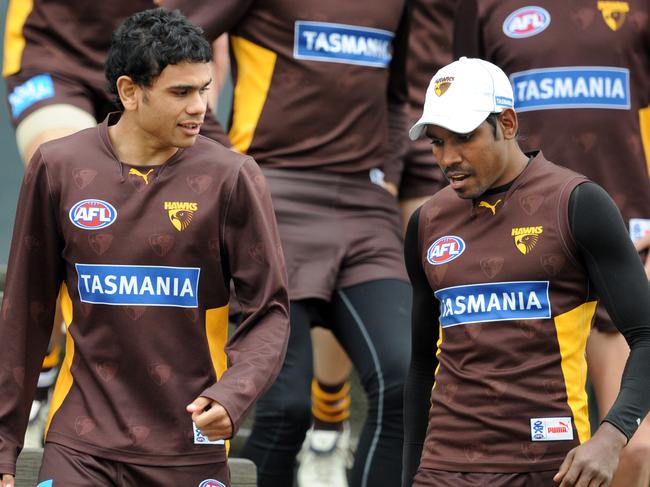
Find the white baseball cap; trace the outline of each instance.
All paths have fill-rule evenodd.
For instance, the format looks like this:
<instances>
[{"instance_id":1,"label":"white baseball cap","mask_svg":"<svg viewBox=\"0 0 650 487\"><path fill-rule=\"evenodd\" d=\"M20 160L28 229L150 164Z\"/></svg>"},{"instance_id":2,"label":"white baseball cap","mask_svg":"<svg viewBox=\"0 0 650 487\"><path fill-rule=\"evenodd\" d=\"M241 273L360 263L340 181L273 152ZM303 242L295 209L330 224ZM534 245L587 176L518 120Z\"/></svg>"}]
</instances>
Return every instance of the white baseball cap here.
<instances>
[{"instance_id":1,"label":"white baseball cap","mask_svg":"<svg viewBox=\"0 0 650 487\"><path fill-rule=\"evenodd\" d=\"M514 106L514 97L512 87L507 76L499 67L482 59L463 57L441 68L433 77L428 87L422 116L410 129L409 136L412 141L418 139L429 124L440 126L456 133L468 133L474 130L492 113L497 113Z\"/></svg>"}]
</instances>

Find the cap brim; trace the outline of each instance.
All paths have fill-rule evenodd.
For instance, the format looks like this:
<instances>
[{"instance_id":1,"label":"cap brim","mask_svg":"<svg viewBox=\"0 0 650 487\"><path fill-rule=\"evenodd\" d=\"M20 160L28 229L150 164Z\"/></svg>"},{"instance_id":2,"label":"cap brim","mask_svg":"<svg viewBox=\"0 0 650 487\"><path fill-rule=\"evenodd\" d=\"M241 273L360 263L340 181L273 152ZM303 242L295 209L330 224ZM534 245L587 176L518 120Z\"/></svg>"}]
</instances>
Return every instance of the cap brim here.
<instances>
[{"instance_id":1,"label":"cap brim","mask_svg":"<svg viewBox=\"0 0 650 487\"><path fill-rule=\"evenodd\" d=\"M420 138L428 125L434 125L439 126L452 132L462 134L471 132L477 128L482 122L486 120L490 112L471 111L454 117L445 117L439 114L434 114L424 115L413 125L409 131L409 138L414 141Z\"/></svg>"}]
</instances>

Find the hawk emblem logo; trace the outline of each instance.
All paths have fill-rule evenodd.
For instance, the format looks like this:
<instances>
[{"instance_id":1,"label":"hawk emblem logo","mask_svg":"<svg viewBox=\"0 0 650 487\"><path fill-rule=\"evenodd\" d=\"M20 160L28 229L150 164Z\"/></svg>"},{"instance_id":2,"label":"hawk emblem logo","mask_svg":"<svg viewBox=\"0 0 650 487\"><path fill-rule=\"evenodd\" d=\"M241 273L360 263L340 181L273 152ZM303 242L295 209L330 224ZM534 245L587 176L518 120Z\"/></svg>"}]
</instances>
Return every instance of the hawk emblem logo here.
<instances>
[{"instance_id":1,"label":"hawk emblem logo","mask_svg":"<svg viewBox=\"0 0 650 487\"><path fill-rule=\"evenodd\" d=\"M535 227L530 227L512 228L512 235L514 238L514 243L516 247L522 254L526 255L530 253L537 244L543 231L543 226L537 226Z\"/></svg>"},{"instance_id":2,"label":"hawk emblem logo","mask_svg":"<svg viewBox=\"0 0 650 487\"><path fill-rule=\"evenodd\" d=\"M186 210L169 210L169 217L170 221L176 230L180 231L184 230L188 227L192 220L193 216L193 212Z\"/></svg>"},{"instance_id":3,"label":"hawk emblem logo","mask_svg":"<svg viewBox=\"0 0 650 487\"><path fill-rule=\"evenodd\" d=\"M198 204L194 202L164 202L164 209L167 210L169 219L173 227L179 232L185 230L190 224L193 218L194 214L198 209Z\"/></svg>"},{"instance_id":4,"label":"hawk emblem logo","mask_svg":"<svg viewBox=\"0 0 650 487\"><path fill-rule=\"evenodd\" d=\"M438 79L434 81L434 90L435 94L439 97L443 95L449 88L454 80L454 77L444 77Z\"/></svg>"},{"instance_id":5,"label":"hawk emblem logo","mask_svg":"<svg viewBox=\"0 0 650 487\"><path fill-rule=\"evenodd\" d=\"M625 21L626 14L630 11L629 3L624 1L598 1L598 8L601 12L604 20L606 24L612 31L616 31L621 28Z\"/></svg>"}]
</instances>

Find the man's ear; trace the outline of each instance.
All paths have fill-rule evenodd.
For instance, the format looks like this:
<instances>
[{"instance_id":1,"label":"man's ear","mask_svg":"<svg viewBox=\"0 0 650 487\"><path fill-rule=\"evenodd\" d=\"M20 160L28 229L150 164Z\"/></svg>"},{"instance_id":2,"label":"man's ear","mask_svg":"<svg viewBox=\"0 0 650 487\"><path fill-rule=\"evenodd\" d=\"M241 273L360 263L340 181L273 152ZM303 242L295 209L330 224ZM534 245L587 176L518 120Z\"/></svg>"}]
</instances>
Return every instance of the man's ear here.
<instances>
[{"instance_id":1,"label":"man's ear","mask_svg":"<svg viewBox=\"0 0 650 487\"><path fill-rule=\"evenodd\" d=\"M498 118L498 122L501 127L502 132L506 140L510 140L516 138L518 131L518 120L516 112L512 108L508 108L501 112Z\"/></svg>"},{"instance_id":2,"label":"man's ear","mask_svg":"<svg viewBox=\"0 0 650 487\"><path fill-rule=\"evenodd\" d=\"M118 95L126 111L137 109L138 103L138 87L129 76L123 75L117 79L116 84Z\"/></svg>"}]
</instances>

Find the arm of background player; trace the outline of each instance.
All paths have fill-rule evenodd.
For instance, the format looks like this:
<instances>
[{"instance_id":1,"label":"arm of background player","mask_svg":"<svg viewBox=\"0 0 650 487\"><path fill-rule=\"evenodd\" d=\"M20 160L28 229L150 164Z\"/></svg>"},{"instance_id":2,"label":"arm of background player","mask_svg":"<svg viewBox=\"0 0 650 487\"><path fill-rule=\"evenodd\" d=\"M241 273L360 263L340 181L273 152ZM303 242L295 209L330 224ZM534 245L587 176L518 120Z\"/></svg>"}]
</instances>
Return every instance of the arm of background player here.
<instances>
[{"instance_id":1,"label":"arm of background player","mask_svg":"<svg viewBox=\"0 0 650 487\"><path fill-rule=\"evenodd\" d=\"M402 487L410 487L419 466L424 441L428 424L428 418L431 405L430 400L434 379L434 373L437 367L436 347L439 327L438 322L439 308L422 267L418 241L418 225L420 208L410 218L405 240L405 262L413 288L412 323L412 351L410 367L405 386L404 401L404 443Z\"/></svg>"},{"instance_id":2,"label":"arm of background player","mask_svg":"<svg viewBox=\"0 0 650 487\"><path fill-rule=\"evenodd\" d=\"M624 336L631 350L623 375L620 392L617 399L604 420L619 429L629 440L636 430L640 421L646 416L650 407L650 288L641 262L615 204L603 189L593 183L585 183L575 188L571 196L569 210L569 220L573 236L581 252L590 277L602 302L605 306L613 321Z\"/></svg>"},{"instance_id":3,"label":"arm of background player","mask_svg":"<svg viewBox=\"0 0 650 487\"><path fill-rule=\"evenodd\" d=\"M261 171L252 158L246 158L241 166L229 200L222 237L228 265L234 282L236 293L241 305L242 321L230 339L225 349L229 360L229 368L223 375L220 381L200 394L216 401L226 409L236 431L255 400L272 384L279 372L285 356L289 332L287 280L281 246L269 190Z\"/></svg>"},{"instance_id":4,"label":"arm of background player","mask_svg":"<svg viewBox=\"0 0 650 487\"><path fill-rule=\"evenodd\" d=\"M453 58L457 59L462 56L473 57L483 57L483 51L480 39L480 25L479 21L477 0L460 0L457 7L454 24L453 35Z\"/></svg>"},{"instance_id":5,"label":"arm of background player","mask_svg":"<svg viewBox=\"0 0 650 487\"><path fill-rule=\"evenodd\" d=\"M57 217L54 209L58 207L52 199L47 170L39 149L27 169L21 188L17 209L0 318L0 342L2 349L0 356L0 458L0 473L14 473L16 459L21 447L43 358L46 352L53 324L56 298L63 278L64 270L61 255L63 244L57 224Z\"/></svg>"},{"instance_id":6,"label":"arm of background player","mask_svg":"<svg viewBox=\"0 0 650 487\"><path fill-rule=\"evenodd\" d=\"M408 42L410 18L410 10L409 1L407 1L398 26L393 43L393 53L389 68L389 75L387 91L388 121L388 139L386 159L383 169L386 183L390 184L390 192L396 197L403 168L405 154L408 149L408 88L406 74L406 58L408 54Z\"/></svg>"},{"instance_id":7,"label":"arm of background player","mask_svg":"<svg viewBox=\"0 0 650 487\"><path fill-rule=\"evenodd\" d=\"M209 1L187 0L161 0L159 4L171 10L178 9L194 24L201 27L204 30L206 38L211 42L215 40L222 34L232 29L243 16L253 2L253 0L220 0L211 2Z\"/></svg>"},{"instance_id":8,"label":"arm of background player","mask_svg":"<svg viewBox=\"0 0 650 487\"><path fill-rule=\"evenodd\" d=\"M213 55L212 69L213 75L213 84L208 103L214 113L217 114L219 103L219 97L226 83L226 79L230 76L230 69L229 46L228 34L222 34L212 43Z\"/></svg>"}]
</instances>

